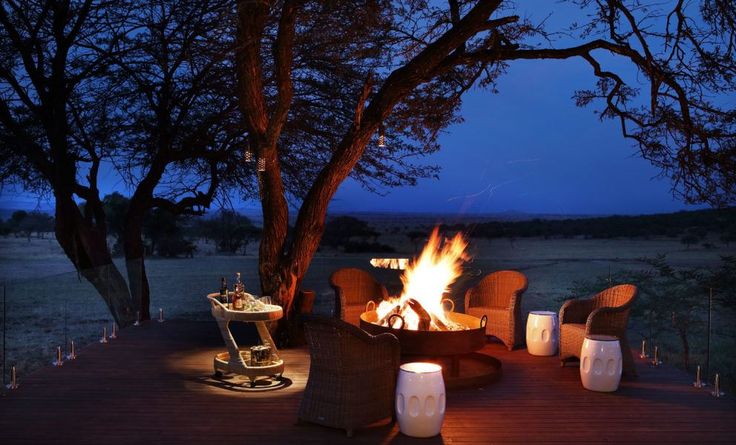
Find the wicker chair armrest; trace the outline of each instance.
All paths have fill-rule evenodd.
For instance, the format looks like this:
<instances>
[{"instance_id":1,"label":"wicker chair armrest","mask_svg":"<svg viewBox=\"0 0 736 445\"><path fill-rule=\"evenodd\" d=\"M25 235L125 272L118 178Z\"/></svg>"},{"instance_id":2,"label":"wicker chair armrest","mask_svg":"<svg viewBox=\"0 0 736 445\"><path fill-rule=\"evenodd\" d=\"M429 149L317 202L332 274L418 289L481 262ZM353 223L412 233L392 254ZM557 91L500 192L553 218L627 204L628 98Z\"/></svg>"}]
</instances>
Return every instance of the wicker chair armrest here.
<instances>
[{"instance_id":1,"label":"wicker chair armrest","mask_svg":"<svg viewBox=\"0 0 736 445\"><path fill-rule=\"evenodd\" d=\"M468 289L467 289L465 293L464 300L464 310L467 314L467 312L470 307L470 299L472 295L473 288L472 287Z\"/></svg>"},{"instance_id":2,"label":"wicker chair armrest","mask_svg":"<svg viewBox=\"0 0 736 445\"><path fill-rule=\"evenodd\" d=\"M373 338L376 344L390 349L394 360L395 366L398 370L400 359L400 344L398 338L394 334L390 333L383 333L375 336Z\"/></svg>"},{"instance_id":3,"label":"wicker chair armrest","mask_svg":"<svg viewBox=\"0 0 736 445\"><path fill-rule=\"evenodd\" d=\"M345 297L342 288L336 286L333 287L336 296L335 301L334 317L339 319L342 318L342 310L345 305Z\"/></svg>"},{"instance_id":4,"label":"wicker chair armrest","mask_svg":"<svg viewBox=\"0 0 736 445\"><path fill-rule=\"evenodd\" d=\"M589 299L572 299L564 302L560 310L559 319L560 324L567 323L585 323L594 307L594 302Z\"/></svg>"},{"instance_id":5,"label":"wicker chair armrest","mask_svg":"<svg viewBox=\"0 0 736 445\"><path fill-rule=\"evenodd\" d=\"M522 290L520 291L514 292L514 293L511 297L509 303L509 307L512 312L520 303L521 297L524 291Z\"/></svg>"},{"instance_id":6,"label":"wicker chair armrest","mask_svg":"<svg viewBox=\"0 0 736 445\"><path fill-rule=\"evenodd\" d=\"M602 334L619 336L621 329L625 329L626 325L626 319L624 315L629 307L601 307L593 310L587 318L586 323L586 332L592 334Z\"/></svg>"}]
</instances>

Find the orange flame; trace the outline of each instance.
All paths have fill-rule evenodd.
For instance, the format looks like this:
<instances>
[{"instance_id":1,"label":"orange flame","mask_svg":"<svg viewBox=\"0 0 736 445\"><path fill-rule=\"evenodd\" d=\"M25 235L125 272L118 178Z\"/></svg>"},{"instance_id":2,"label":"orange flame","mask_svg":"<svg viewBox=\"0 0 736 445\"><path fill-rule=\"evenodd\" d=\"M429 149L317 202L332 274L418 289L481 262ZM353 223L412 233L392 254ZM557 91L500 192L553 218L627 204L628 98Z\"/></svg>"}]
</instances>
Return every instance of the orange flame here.
<instances>
[{"instance_id":1,"label":"orange flame","mask_svg":"<svg viewBox=\"0 0 736 445\"><path fill-rule=\"evenodd\" d=\"M445 317L442 302L444 293L448 292L449 288L462 273L462 262L468 259L465 253L467 242L459 232L450 240L442 241L439 235L439 229L435 226L425 247L418 258L411 262L406 268L401 277L404 288L400 298L382 302L376 307L379 320L393 310L396 305L403 305L410 298L417 300L432 317L436 317L446 324L451 324ZM405 329L418 330L419 318L413 310L406 308L401 313L405 322Z\"/></svg>"}]
</instances>

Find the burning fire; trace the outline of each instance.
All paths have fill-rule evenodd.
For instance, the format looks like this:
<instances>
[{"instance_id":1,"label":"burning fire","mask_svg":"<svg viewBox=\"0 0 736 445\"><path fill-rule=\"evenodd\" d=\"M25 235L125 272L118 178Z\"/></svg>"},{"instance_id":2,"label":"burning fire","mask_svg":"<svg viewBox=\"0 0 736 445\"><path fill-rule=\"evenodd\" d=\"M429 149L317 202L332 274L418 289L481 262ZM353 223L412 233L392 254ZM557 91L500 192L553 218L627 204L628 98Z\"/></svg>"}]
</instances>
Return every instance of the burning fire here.
<instances>
[{"instance_id":1,"label":"burning fire","mask_svg":"<svg viewBox=\"0 0 736 445\"><path fill-rule=\"evenodd\" d=\"M378 323L388 327L388 317L396 312L404 318L404 329L417 330L459 330L467 328L447 319L442 301L444 293L449 291L449 287L462 273L462 262L468 259L465 253L467 242L459 232L453 239L444 241L440 238L438 227L431 234L427 244L418 258L407 265L402 275L403 291L400 297L382 301L377 307ZM396 316L392 321L392 327L401 327L400 322Z\"/></svg>"}]
</instances>

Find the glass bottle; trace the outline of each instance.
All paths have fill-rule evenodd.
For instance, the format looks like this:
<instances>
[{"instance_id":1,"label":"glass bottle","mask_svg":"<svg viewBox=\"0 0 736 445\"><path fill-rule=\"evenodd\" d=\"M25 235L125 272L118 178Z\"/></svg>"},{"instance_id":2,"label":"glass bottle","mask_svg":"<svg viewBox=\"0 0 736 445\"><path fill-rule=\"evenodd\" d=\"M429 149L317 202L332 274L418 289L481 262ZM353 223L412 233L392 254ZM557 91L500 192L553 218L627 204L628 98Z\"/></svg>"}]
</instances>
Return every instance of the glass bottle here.
<instances>
[{"instance_id":1,"label":"glass bottle","mask_svg":"<svg viewBox=\"0 0 736 445\"><path fill-rule=\"evenodd\" d=\"M228 289L227 282L225 277L221 277L221 284L220 288L219 299L220 303L226 306L226 308L229 302L228 295Z\"/></svg>"},{"instance_id":2,"label":"glass bottle","mask_svg":"<svg viewBox=\"0 0 736 445\"><path fill-rule=\"evenodd\" d=\"M241 280L241 275L238 271L236 274L236 281L234 287L233 310L243 310L243 284Z\"/></svg>"}]
</instances>

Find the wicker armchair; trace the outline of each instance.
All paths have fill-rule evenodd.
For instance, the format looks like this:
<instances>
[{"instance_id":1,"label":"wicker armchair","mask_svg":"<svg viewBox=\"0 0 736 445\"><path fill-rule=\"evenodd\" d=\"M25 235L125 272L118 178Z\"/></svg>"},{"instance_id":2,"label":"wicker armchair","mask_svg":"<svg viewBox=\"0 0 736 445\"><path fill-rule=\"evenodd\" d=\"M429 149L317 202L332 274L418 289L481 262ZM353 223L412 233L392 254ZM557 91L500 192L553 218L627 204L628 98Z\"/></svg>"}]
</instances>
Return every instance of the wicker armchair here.
<instances>
[{"instance_id":1,"label":"wicker armchair","mask_svg":"<svg viewBox=\"0 0 736 445\"><path fill-rule=\"evenodd\" d=\"M606 289L590 299L567 300L562 306L559 313L560 331L560 359L563 366L568 359L575 357L579 359L582 345L587 334L610 335L618 337L622 351L623 365L623 372L628 375L635 376L636 372L632 352L627 340L626 330L631 307L636 298L638 291L636 286L629 284L622 284Z\"/></svg>"},{"instance_id":2,"label":"wicker armchair","mask_svg":"<svg viewBox=\"0 0 736 445\"><path fill-rule=\"evenodd\" d=\"M386 288L375 280L369 273L363 270L354 268L343 268L334 272L331 276L329 281L335 292L335 315L339 314L339 318L358 327L359 325L359 317L365 310L367 302L372 300L378 303L379 301L388 297L388 292Z\"/></svg>"},{"instance_id":3,"label":"wicker armchair","mask_svg":"<svg viewBox=\"0 0 736 445\"><path fill-rule=\"evenodd\" d=\"M475 287L468 289L465 295L465 312L476 317L487 315L486 335L491 335L496 337L504 343L508 349L512 350L514 346L522 343L521 297L527 288L527 278L520 272L505 270L491 273L482 279Z\"/></svg>"},{"instance_id":4,"label":"wicker armchair","mask_svg":"<svg viewBox=\"0 0 736 445\"><path fill-rule=\"evenodd\" d=\"M397 338L392 334L386 333L373 336L356 327L335 318L307 315L302 317L311 358L309 377L299 409L299 420L342 429L351 437L354 429L388 417L394 418L394 407L395 387L400 361L400 346Z\"/></svg>"}]
</instances>

